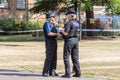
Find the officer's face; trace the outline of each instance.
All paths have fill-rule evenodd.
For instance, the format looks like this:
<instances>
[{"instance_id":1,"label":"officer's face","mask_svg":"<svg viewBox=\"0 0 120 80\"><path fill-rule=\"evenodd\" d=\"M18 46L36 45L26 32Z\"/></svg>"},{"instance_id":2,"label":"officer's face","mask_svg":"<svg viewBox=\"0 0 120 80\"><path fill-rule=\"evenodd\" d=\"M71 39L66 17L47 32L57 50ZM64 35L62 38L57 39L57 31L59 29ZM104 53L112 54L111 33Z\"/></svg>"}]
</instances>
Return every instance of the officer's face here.
<instances>
[{"instance_id":1,"label":"officer's face","mask_svg":"<svg viewBox=\"0 0 120 80\"><path fill-rule=\"evenodd\" d=\"M55 20L55 16L53 17L51 17L51 21L54 22Z\"/></svg>"},{"instance_id":2,"label":"officer's face","mask_svg":"<svg viewBox=\"0 0 120 80\"><path fill-rule=\"evenodd\" d=\"M70 19L70 14L67 14L67 19Z\"/></svg>"}]
</instances>

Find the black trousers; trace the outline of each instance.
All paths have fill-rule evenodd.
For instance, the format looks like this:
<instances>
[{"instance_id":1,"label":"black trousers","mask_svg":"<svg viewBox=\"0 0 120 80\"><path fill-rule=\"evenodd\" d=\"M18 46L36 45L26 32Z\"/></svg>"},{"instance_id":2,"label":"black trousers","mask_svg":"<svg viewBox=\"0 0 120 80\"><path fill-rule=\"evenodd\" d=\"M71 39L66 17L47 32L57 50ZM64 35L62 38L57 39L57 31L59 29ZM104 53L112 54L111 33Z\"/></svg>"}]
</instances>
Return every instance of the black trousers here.
<instances>
[{"instance_id":1,"label":"black trousers","mask_svg":"<svg viewBox=\"0 0 120 80\"><path fill-rule=\"evenodd\" d=\"M44 64L43 70L43 74L46 73L50 72L49 73L49 75L52 71L52 69L56 69L57 61L57 40L55 39L47 39L45 40L46 52L46 58Z\"/></svg>"},{"instance_id":2,"label":"black trousers","mask_svg":"<svg viewBox=\"0 0 120 80\"><path fill-rule=\"evenodd\" d=\"M67 40L65 40L64 47L64 53L63 57L65 66L65 75L71 75L70 63L69 56L71 55L72 62L74 67L75 74L80 75L81 75L80 66L79 61L78 57L79 59L78 50L78 39L76 38L71 38Z\"/></svg>"}]
</instances>

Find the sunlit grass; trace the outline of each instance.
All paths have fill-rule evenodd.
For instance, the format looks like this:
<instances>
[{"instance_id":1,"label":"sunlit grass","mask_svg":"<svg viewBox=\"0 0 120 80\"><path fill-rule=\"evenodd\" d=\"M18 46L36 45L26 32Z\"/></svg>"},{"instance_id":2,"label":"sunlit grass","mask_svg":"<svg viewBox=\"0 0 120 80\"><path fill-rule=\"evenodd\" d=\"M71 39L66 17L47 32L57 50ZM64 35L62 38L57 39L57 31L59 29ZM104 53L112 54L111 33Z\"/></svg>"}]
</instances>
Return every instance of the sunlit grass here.
<instances>
[{"instance_id":1,"label":"sunlit grass","mask_svg":"<svg viewBox=\"0 0 120 80\"><path fill-rule=\"evenodd\" d=\"M42 37L33 37L32 34L23 34L25 35L20 34L18 35L10 35L0 36L0 41L21 41L19 42L24 41L36 41L41 40L41 41L45 39Z\"/></svg>"},{"instance_id":2,"label":"sunlit grass","mask_svg":"<svg viewBox=\"0 0 120 80\"><path fill-rule=\"evenodd\" d=\"M89 77L104 77L108 79L109 80L119 80L120 78L120 59L119 61L120 53L120 40L116 39L118 40L81 40L79 43L79 52L80 64L81 68L82 76ZM45 48L44 41L37 41L36 43L35 37L34 39L31 35L27 35L21 36L23 35L20 35L16 36L11 36L11 39L10 36L1 36L0 39L1 41L4 40L8 42L0 42L0 51L1 49L0 56L0 68L23 70L31 71L42 72L43 67L45 58ZM57 72L60 73L64 73L63 53L63 42L62 40L58 40L58 57ZM25 42L23 41L27 41L27 37L29 42ZM71 69L72 67L72 61L71 63ZM21 40L21 39L23 39L22 43ZM12 42L9 42L9 40L12 41ZM20 41L18 42L14 42L15 41ZM33 42L30 42L31 41ZM107 60L104 60L105 59Z\"/></svg>"}]
</instances>

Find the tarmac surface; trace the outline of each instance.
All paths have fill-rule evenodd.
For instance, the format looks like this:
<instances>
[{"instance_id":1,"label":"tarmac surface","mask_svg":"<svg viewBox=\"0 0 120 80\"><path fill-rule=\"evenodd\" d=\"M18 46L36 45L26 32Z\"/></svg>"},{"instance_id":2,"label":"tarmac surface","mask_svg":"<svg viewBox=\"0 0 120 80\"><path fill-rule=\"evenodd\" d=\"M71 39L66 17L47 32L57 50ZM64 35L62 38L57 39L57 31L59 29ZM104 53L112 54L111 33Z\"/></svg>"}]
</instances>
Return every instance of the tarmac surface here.
<instances>
[{"instance_id":1,"label":"tarmac surface","mask_svg":"<svg viewBox=\"0 0 120 80\"><path fill-rule=\"evenodd\" d=\"M41 73L35 72L31 72L23 71L13 70L1 69L0 72L0 80L108 80L104 78L97 78L99 77L95 78L84 78L86 77L77 78L73 77L69 78L62 78L61 75L63 74L59 74L59 76L55 77L49 76L51 77L45 77L41 76Z\"/></svg>"}]
</instances>

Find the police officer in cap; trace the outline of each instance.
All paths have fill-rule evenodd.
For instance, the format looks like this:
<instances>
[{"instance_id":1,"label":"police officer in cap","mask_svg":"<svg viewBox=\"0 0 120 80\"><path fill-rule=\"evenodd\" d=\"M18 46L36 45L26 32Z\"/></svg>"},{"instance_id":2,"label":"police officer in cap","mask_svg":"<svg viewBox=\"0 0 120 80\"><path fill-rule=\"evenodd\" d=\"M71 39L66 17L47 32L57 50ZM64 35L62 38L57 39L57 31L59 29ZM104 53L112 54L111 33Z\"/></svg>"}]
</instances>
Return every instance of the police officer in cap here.
<instances>
[{"instance_id":1,"label":"police officer in cap","mask_svg":"<svg viewBox=\"0 0 120 80\"><path fill-rule=\"evenodd\" d=\"M74 67L75 75L74 73L73 77L80 77L81 75L80 66L79 61L78 46L78 35L79 23L75 20L76 16L76 12L74 10L70 10L66 13L68 20L64 27L66 29L62 30L61 31L61 32L64 38L64 49L63 56L65 68L65 74L61 77L66 78L70 78L71 76L70 62L69 58L71 54L71 56L72 62Z\"/></svg>"},{"instance_id":2,"label":"police officer in cap","mask_svg":"<svg viewBox=\"0 0 120 80\"><path fill-rule=\"evenodd\" d=\"M42 75L43 76L47 77L51 75L54 76L58 76L58 75L55 70L56 70L57 60L57 42L56 37L60 34L58 34L54 23L55 19L55 14L54 13L50 13L46 15L46 18L47 20L44 24L43 28L45 39L46 55L46 58L44 64Z\"/></svg>"}]
</instances>

